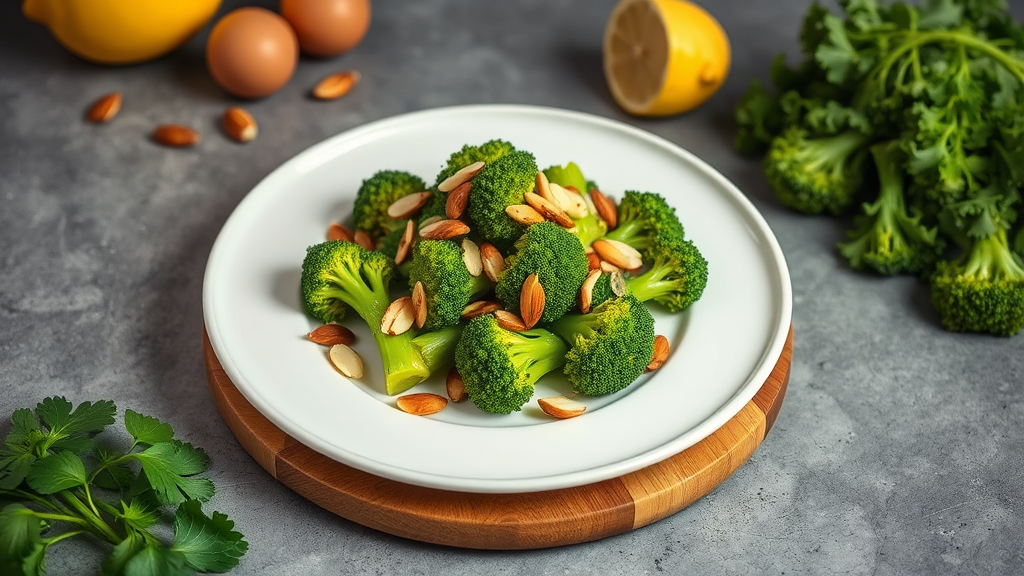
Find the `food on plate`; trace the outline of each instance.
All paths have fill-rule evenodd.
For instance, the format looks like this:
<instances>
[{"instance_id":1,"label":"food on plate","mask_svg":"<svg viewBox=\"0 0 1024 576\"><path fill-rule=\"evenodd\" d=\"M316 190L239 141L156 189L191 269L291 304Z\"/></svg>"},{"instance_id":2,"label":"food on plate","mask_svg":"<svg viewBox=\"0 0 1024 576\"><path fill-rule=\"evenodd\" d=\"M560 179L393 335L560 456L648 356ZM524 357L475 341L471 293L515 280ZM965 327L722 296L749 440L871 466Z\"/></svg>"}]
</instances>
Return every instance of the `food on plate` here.
<instances>
[{"instance_id":1,"label":"food on plate","mask_svg":"<svg viewBox=\"0 0 1024 576\"><path fill-rule=\"evenodd\" d=\"M206 46L206 61L210 74L218 85L232 95L244 98L257 98L269 95L284 86L291 78L298 62L298 46L295 34L285 20L272 11L257 7L245 7L233 10L218 20L211 31Z\"/></svg>"},{"instance_id":2,"label":"food on plate","mask_svg":"<svg viewBox=\"0 0 1024 576\"><path fill-rule=\"evenodd\" d=\"M356 194L352 216L355 229L364 231L373 237L380 237L405 227L405 221L388 216L388 210L396 201L405 196L426 190L426 185L421 178L405 171L383 170L375 173L369 178L363 181Z\"/></svg>"},{"instance_id":3,"label":"food on plate","mask_svg":"<svg viewBox=\"0 0 1024 576\"><path fill-rule=\"evenodd\" d=\"M368 31L371 18L371 8L369 0L280 0L280 13L287 20L294 30L302 51L313 56L325 57L337 55L348 51L358 45Z\"/></svg>"}]
</instances>

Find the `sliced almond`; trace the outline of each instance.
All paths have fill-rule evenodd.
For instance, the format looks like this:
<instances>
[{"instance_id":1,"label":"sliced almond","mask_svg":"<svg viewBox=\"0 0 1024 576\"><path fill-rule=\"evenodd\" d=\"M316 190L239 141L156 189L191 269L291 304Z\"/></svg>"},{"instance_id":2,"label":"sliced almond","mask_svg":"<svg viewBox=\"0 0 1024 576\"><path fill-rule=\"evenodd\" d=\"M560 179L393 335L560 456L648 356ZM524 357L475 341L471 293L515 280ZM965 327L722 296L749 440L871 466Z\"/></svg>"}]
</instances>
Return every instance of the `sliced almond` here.
<instances>
[{"instance_id":1,"label":"sliced almond","mask_svg":"<svg viewBox=\"0 0 1024 576\"><path fill-rule=\"evenodd\" d=\"M225 112L222 119L222 125L226 134L235 141L243 143L251 141L256 138L258 131L257 123L250 113L239 107L229 107Z\"/></svg>"},{"instance_id":2,"label":"sliced almond","mask_svg":"<svg viewBox=\"0 0 1024 576\"><path fill-rule=\"evenodd\" d=\"M503 307L500 303L491 301L478 301L469 304L465 307L461 315L461 318L467 320L499 310Z\"/></svg>"},{"instance_id":3,"label":"sliced almond","mask_svg":"<svg viewBox=\"0 0 1024 576\"><path fill-rule=\"evenodd\" d=\"M546 219L540 213L529 205L522 204L520 205L511 205L506 207L505 211L511 218L525 225L531 225L543 222Z\"/></svg>"},{"instance_id":4,"label":"sliced almond","mask_svg":"<svg viewBox=\"0 0 1024 576\"><path fill-rule=\"evenodd\" d=\"M422 238L430 240L437 240L448 239L468 234L470 230L466 224L459 220L442 220L423 227L419 230Z\"/></svg>"},{"instance_id":5,"label":"sliced almond","mask_svg":"<svg viewBox=\"0 0 1024 576\"><path fill-rule=\"evenodd\" d=\"M113 92L103 96L92 105L87 113L87 117L90 122L97 123L103 123L109 121L119 112L122 102L122 96L120 92Z\"/></svg>"},{"instance_id":6,"label":"sliced almond","mask_svg":"<svg viewBox=\"0 0 1024 576\"><path fill-rule=\"evenodd\" d=\"M188 147L193 146L199 142L200 138L198 133L192 129L186 126L178 124L166 124L157 126L153 134L153 139L158 143L166 146L177 147Z\"/></svg>"},{"instance_id":7,"label":"sliced almond","mask_svg":"<svg viewBox=\"0 0 1024 576\"><path fill-rule=\"evenodd\" d=\"M447 199L445 208L448 219L459 219L465 211L468 201L471 188L471 182L467 181L461 184L451 191Z\"/></svg>"},{"instance_id":8,"label":"sliced almond","mask_svg":"<svg viewBox=\"0 0 1024 576\"><path fill-rule=\"evenodd\" d=\"M555 183L551 183L551 190L552 194L557 200L557 205L563 209L570 217L577 219L585 217L590 213L586 202L581 194L574 187L565 188Z\"/></svg>"},{"instance_id":9,"label":"sliced almond","mask_svg":"<svg viewBox=\"0 0 1024 576\"><path fill-rule=\"evenodd\" d=\"M542 286L536 273L529 275L523 284L520 296L520 311L522 320L527 328L531 328L539 322L543 314L546 297Z\"/></svg>"},{"instance_id":10,"label":"sliced almond","mask_svg":"<svg viewBox=\"0 0 1024 576\"><path fill-rule=\"evenodd\" d=\"M642 267L642 259L641 255L637 250L626 244L619 241L607 239L599 239L593 243L593 247L601 258L622 269L628 270Z\"/></svg>"},{"instance_id":11,"label":"sliced almond","mask_svg":"<svg viewBox=\"0 0 1024 576\"><path fill-rule=\"evenodd\" d=\"M605 222L609 230L614 229L617 225L617 211L614 203L602 193L599 190L595 189L590 192L591 199L595 207L597 213Z\"/></svg>"},{"instance_id":12,"label":"sliced almond","mask_svg":"<svg viewBox=\"0 0 1024 576\"><path fill-rule=\"evenodd\" d=\"M381 331L386 334L393 336L403 334L411 328L415 320L415 312L411 297L399 297L388 306L383 315L381 322Z\"/></svg>"},{"instance_id":13,"label":"sliced almond","mask_svg":"<svg viewBox=\"0 0 1024 576\"><path fill-rule=\"evenodd\" d=\"M571 418L578 416L584 413L586 409L585 405L579 402L561 396L555 397L542 398L538 400L538 404L542 411L551 416L562 419Z\"/></svg>"},{"instance_id":14,"label":"sliced almond","mask_svg":"<svg viewBox=\"0 0 1024 576\"><path fill-rule=\"evenodd\" d=\"M502 256L496 247L489 243L485 243L480 246L480 251L483 269L489 279L493 282L497 282L500 276L505 271L505 263Z\"/></svg>"},{"instance_id":15,"label":"sliced almond","mask_svg":"<svg viewBox=\"0 0 1024 576\"><path fill-rule=\"evenodd\" d=\"M528 328L520 317L513 313L503 310L496 310L494 314L498 324L501 328L512 331L521 332L528 330Z\"/></svg>"},{"instance_id":16,"label":"sliced almond","mask_svg":"<svg viewBox=\"0 0 1024 576\"><path fill-rule=\"evenodd\" d=\"M367 232L363 230L356 230L353 238L354 242L362 247L367 250L374 250L374 245L372 240Z\"/></svg>"},{"instance_id":17,"label":"sliced almond","mask_svg":"<svg viewBox=\"0 0 1024 576\"><path fill-rule=\"evenodd\" d=\"M360 72L352 70L336 73L323 78L313 89L312 94L315 98L323 100L334 100L346 95L357 85L361 78Z\"/></svg>"},{"instance_id":18,"label":"sliced almond","mask_svg":"<svg viewBox=\"0 0 1024 576\"><path fill-rule=\"evenodd\" d=\"M599 270L593 270L589 273L581 287L580 296L580 311L585 314L590 312L591 308L593 291L603 271Z\"/></svg>"},{"instance_id":19,"label":"sliced almond","mask_svg":"<svg viewBox=\"0 0 1024 576\"><path fill-rule=\"evenodd\" d=\"M428 226L437 222L444 220L444 217L439 215L435 215L427 218L423 220L423 221L419 226L419 230L422 236L422 230Z\"/></svg>"},{"instance_id":20,"label":"sliced almond","mask_svg":"<svg viewBox=\"0 0 1024 576\"><path fill-rule=\"evenodd\" d=\"M351 345L354 341L355 337L351 330L343 326L335 324L325 324L318 327L311 332L307 334L308 339L317 344L325 346L333 346L339 344Z\"/></svg>"},{"instance_id":21,"label":"sliced almond","mask_svg":"<svg viewBox=\"0 0 1024 576\"><path fill-rule=\"evenodd\" d=\"M543 171L539 171L536 178L535 192L539 195L548 200L554 202L557 200L552 196L549 179Z\"/></svg>"},{"instance_id":22,"label":"sliced almond","mask_svg":"<svg viewBox=\"0 0 1024 576\"><path fill-rule=\"evenodd\" d=\"M527 203L546 219L551 221L565 228L575 228L575 222L570 218L566 212L551 202L532 192L524 194L524 198Z\"/></svg>"},{"instance_id":23,"label":"sliced almond","mask_svg":"<svg viewBox=\"0 0 1024 576\"><path fill-rule=\"evenodd\" d=\"M438 185L438 190L442 192L449 192L455 189L460 185L476 176L485 165L484 161L479 161L464 167L451 176L447 178Z\"/></svg>"},{"instance_id":24,"label":"sliced almond","mask_svg":"<svg viewBox=\"0 0 1024 576\"><path fill-rule=\"evenodd\" d=\"M389 217L400 220L410 218L424 206L432 196L432 192L428 191L422 191L403 196L394 201L388 208L386 212Z\"/></svg>"},{"instance_id":25,"label":"sliced almond","mask_svg":"<svg viewBox=\"0 0 1024 576\"><path fill-rule=\"evenodd\" d=\"M398 408L405 412L413 415L422 416L433 414L442 411L447 405L449 400L442 396L430 393L414 393L399 397L396 401Z\"/></svg>"},{"instance_id":26,"label":"sliced almond","mask_svg":"<svg viewBox=\"0 0 1024 576\"><path fill-rule=\"evenodd\" d=\"M351 378L361 378L363 375L363 364L361 358L355 351L345 344L336 344L331 347L329 353L330 360L337 369L345 376Z\"/></svg>"},{"instance_id":27,"label":"sliced almond","mask_svg":"<svg viewBox=\"0 0 1024 576\"><path fill-rule=\"evenodd\" d=\"M452 367L449 372L446 379L446 390L449 398L456 403L461 402L468 397L465 388L464 380L459 373L456 368Z\"/></svg>"},{"instance_id":28,"label":"sliced almond","mask_svg":"<svg viewBox=\"0 0 1024 576\"><path fill-rule=\"evenodd\" d=\"M483 264L480 250L476 243L468 238L462 240L463 259L469 273L475 277L479 276L483 270Z\"/></svg>"},{"instance_id":29,"label":"sliced almond","mask_svg":"<svg viewBox=\"0 0 1024 576\"><path fill-rule=\"evenodd\" d=\"M611 273L610 280L610 288L615 295L621 297L627 293L627 286L623 275L621 272Z\"/></svg>"},{"instance_id":30,"label":"sliced almond","mask_svg":"<svg viewBox=\"0 0 1024 576\"><path fill-rule=\"evenodd\" d=\"M588 266L589 270L600 270L601 268L602 261L599 256L595 252L591 251L591 252L587 254L588 262Z\"/></svg>"},{"instance_id":31,"label":"sliced almond","mask_svg":"<svg viewBox=\"0 0 1024 576\"><path fill-rule=\"evenodd\" d=\"M600 269L604 272L610 274L620 274L624 271L622 269L606 261L600 259Z\"/></svg>"},{"instance_id":32,"label":"sliced almond","mask_svg":"<svg viewBox=\"0 0 1024 576\"><path fill-rule=\"evenodd\" d=\"M414 240L416 231L415 226L415 222L411 219L409 219L399 243L396 251L395 262L396 266L402 264L408 256Z\"/></svg>"},{"instance_id":33,"label":"sliced almond","mask_svg":"<svg viewBox=\"0 0 1024 576\"><path fill-rule=\"evenodd\" d=\"M413 288L411 298L413 306L415 326L419 329L423 327L427 318L427 312L425 291L421 281L417 281Z\"/></svg>"},{"instance_id":34,"label":"sliced almond","mask_svg":"<svg viewBox=\"0 0 1024 576\"><path fill-rule=\"evenodd\" d=\"M670 352L670 344L666 336L660 335L656 335L654 342L654 349L651 361L646 368L647 373L658 369L665 363Z\"/></svg>"},{"instance_id":35,"label":"sliced almond","mask_svg":"<svg viewBox=\"0 0 1024 576\"><path fill-rule=\"evenodd\" d=\"M353 234L349 228L336 222L329 224L327 232L327 240L332 241L342 241L353 242L354 240Z\"/></svg>"}]
</instances>

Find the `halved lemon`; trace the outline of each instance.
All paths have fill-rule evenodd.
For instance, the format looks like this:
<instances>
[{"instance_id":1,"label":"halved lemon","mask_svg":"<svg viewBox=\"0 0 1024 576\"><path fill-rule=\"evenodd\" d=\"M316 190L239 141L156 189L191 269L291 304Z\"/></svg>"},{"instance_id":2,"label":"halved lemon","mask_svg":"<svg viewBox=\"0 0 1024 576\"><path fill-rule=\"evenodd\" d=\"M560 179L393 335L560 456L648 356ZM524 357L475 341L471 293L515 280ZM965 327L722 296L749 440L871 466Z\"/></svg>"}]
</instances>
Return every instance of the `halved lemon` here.
<instances>
[{"instance_id":1,"label":"halved lemon","mask_svg":"<svg viewBox=\"0 0 1024 576\"><path fill-rule=\"evenodd\" d=\"M702 8L684 0L621 0L612 11L606 26L603 44L604 71L607 83L615 101L629 113L645 116L664 116L677 114L696 108L717 91L728 75L731 59L729 40L720 24Z\"/></svg>"}]
</instances>

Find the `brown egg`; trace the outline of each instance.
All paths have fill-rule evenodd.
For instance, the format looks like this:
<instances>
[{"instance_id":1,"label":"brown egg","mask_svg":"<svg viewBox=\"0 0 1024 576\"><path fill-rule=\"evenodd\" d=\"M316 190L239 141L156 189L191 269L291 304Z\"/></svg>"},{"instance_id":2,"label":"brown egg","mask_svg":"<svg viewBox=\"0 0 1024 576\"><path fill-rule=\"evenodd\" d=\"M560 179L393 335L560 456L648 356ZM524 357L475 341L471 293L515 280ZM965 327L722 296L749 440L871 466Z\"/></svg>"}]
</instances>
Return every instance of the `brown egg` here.
<instances>
[{"instance_id":1,"label":"brown egg","mask_svg":"<svg viewBox=\"0 0 1024 576\"><path fill-rule=\"evenodd\" d=\"M308 54L322 57L331 56L345 52L356 46L366 34L370 23L371 13L369 0L281 0L280 7L281 14L292 26L297 36L301 49Z\"/></svg>"},{"instance_id":2,"label":"brown egg","mask_svg":"<svg viewBox=\"0 0 1024 576\"><path fill-rule=\"evenodd\" d=\"M215 81L226 91L236 96L250 98L266 96L281 88L289 81L296 67L298 56L298 43L294 32L286 20L271 11L256 7L246 7L232 11L219 20L211 31L206 48L207 67Z\"/></svg>"}]
</instances>

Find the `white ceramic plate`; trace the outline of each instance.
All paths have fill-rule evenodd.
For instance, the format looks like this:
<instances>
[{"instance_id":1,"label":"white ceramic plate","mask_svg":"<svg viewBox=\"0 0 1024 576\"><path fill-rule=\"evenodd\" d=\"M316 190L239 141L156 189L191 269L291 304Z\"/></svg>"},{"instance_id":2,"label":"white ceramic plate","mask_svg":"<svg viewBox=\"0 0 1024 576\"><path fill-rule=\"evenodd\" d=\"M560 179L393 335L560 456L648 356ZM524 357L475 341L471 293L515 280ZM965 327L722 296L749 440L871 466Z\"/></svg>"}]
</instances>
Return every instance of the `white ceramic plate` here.
<instances>
[{"instance_id":1,"label":"white ceramic plate","mask_svg":"<svg viewBox=\"0 0 1024 576\"><path fill-rule=\"evenodd\" d=\"M204 282L204 316L213 349L233 383L264 416L300 442L340 462L380 476L415 485L470 492L528 492L576 486L612 478L656 463L693 445L727 422L756 394L780 356L791 321L791 287L783 255L767 224L738 189L699 159L667 141L627 125L581 113L525 106L470 106L411 113L359 127L315 145L278 168L249 193L226 222L211 253ZM688 234L709 261L710 280L703 297L685 313L672 315L655 309L656 331L669 337L673 350L666 365L613 396L581 399L589 408L582 417L557 421L540 412L535 398L572 393L561 373L546 376L522 412L506 416L485 414L468 402L450 405L436 416L418 417L401 412L383 391L383 372L374 342L358 317L348 323L360 337L356 347L368 369L362 381L348 381L331 366L324 349L303 337L317 324L303 313L299 293L300 270L306 247L321 241L330 222L348 218L359 183L379 169L406 169L431 183L451 152L468 143L479 143L499 137L535 154L541 167L573 161L615 199L628 189L659 191L675 206ZM411 390L444 393L443 374Z\"/></svg>"}]
</instances>

